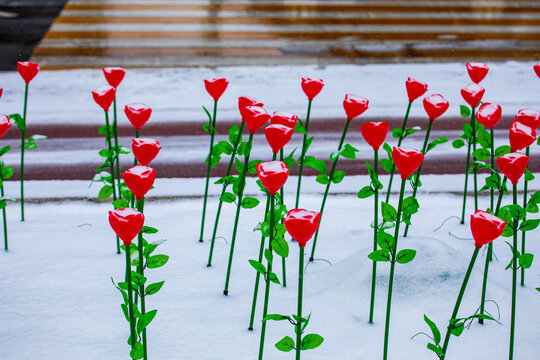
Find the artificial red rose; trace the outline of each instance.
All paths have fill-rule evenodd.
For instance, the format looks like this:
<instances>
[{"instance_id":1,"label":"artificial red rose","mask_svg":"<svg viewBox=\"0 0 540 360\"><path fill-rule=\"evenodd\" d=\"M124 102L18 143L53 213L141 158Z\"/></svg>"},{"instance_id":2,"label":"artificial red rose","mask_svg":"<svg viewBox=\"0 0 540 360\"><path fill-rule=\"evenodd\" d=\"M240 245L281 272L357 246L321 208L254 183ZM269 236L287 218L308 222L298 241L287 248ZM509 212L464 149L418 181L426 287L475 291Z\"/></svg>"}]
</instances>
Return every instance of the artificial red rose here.
<instances>
[{"instance_id":1,"label":"artificial red rose","mask_svg":"<svg viewBox=\"0 0 540 360\"><path fill-rule=\"evenodd\" d=\"M537 76L540 78L540 62L539 62L533 66L533 68Z\"/></svg>"},{"instance_id":2,"label":"artificial red rose","mask_svg":"<svg viewBox=\"0 0 540 360\"><path fill-rule=\"evenodd\" d=\"M476 108L481 101L486 90L481 86L475 83L471 83L461 89L461 94L463 98L472 108Z\"/></svg>"},{"instance_id":3,"label":"artificial red rose","mask_svg":"<svg viewBox=\"0 0 540 360\"><path fill-rule=\"evenodd\" d=\"M423 105L425 110L428 115L430 122L441 116L448 109L449 105L448 101L440 94L433 94L423 99Z\"/></svg>"},{"instance_id":4,"label":"artificial red rose","mask_svg":"<svg viewBox=\"0 0 540 360\"><path fill-rule=\"evenodd\" d=\"M388 132L389 127L389 123L385 121L381 122L369 122L362 124L360 131L361 130L362 135L368 144L375 150L379 150L380 146L384 143Z\"/></svg>"},{"instance_id":5,"label":"artificial red rose","mask_svg":"<svg viewBox=\"0 0 540 360\"><path fill-rule=\"evenodd\" d=\"M314 97L318 95L322 89L324 85L323 79L302 78L301 85L302 88L309 101L313 101Z\"/></svg>"},{"instance_id":6,"label":"artificial red rose","mask_svg":"<svg viewBox=\"0 0 540 360\"><path fill-rule=\"evenodd\" d=\"M270 116L263 107L257 106L248 106L241 109L241 115L243 120L247 126L251 134L255 133L259 129L269 120L270 120Z\"/></svg>"},{"instance_id":7,"label":"artificial red rose","mask_svg":"<svg viewBox=\"0 0 540 360\"><path fill-rule=\"evenodd\" d=\"M3 137L7 132L12 125L10 118L6 115L4 114L0 114L0 137Z\"/></svg>"},{"instance_id":8,"label":"artificial red rose","mask_svg":"<svg viewBox=\"0 0 540 360\"><path fill-rule=\"evenodd\" d=\"M105 85L91 92L92 93L94 100L104 111L108 111L116 95L116 89L109 85Z\"/></svg>"},{"instance_id":9,"label":"artificial red rose","mask_svg":"<svg viewBox=\"0 0 540 360\"><path fill-rule=\"evenodd\" d=\"M392 153L392 157L395 165L401 176L401 180L405 180L415 171L416 171L421 164L425 156L419 151L415 149L398 147L394 147Z\"/></svg>"},{"instance_id":10,"label":"artificial red rose","mask_svg":"<svg viewBox=\"0 0 540 360\"><path fill-rule=\"evenodd\" d=\"M471 215L470 225L472 234L475 241L475 247L480 248L494 240L502 234L507 223L494 215L482 210L476 210L474 214Z\"/></svg>"},{"instance_id":11,"label":"artificial red rose","mask_svg":"<svg viewBox=\"0 0 540 360\"><path fill-rule=\"evenodd\" d=\"M145 218L143 214L132 208L125 208L112 211L109 211L109 222L112 229L123 242L125 246L130 246L132 241L143 228Z\"/></svg>"},{"instance_id":12,"label":"artificial red rose","mask_svg":"<svg viewBox=\"0 0 540 360\"><path fill-rule=\"evenodd\" d=\"M298 117L299 116L286 112L275 111L272 116L271 121L272 124L278 124L282 125L287 126L294 129L294 126L295 128Z\"/></svg>"},{"instance_id":13,"label":"artificial red rose","mask_svg":"<svg viewBox=\"0 0 540 360\"><path fill-rule=\"evenodd\" d=\"M529 157L520 153L514 152L499 157L496 160L498 166L504 174L514 185L518 183L519 180L526 170L529 162Z\"/></svg>"},{"instance_id":14,"label":"artificial red rose","mask_svg":"<svg viewBox=\"0 0 540 360\"><path fill-rule=\"evenodd\" d=\"M476 114L476 119L479 123L488 128L493 128L498 124L501 119L502 113L502 109L500 105L493 103L483 103L480 107Z\"/></svg>"},{"instance_id":15,"label":"artificial red rose","mask_svg":"<svg viewBox=\"0 0 540 360\"><path fill-rule=\"evenodd\" d=\"M509 140L512 152L518 151L523 149L531 145L536 139L536 131L532 128L517 121L513 121L510 128L509 136Z\"/></svg>"},{"instance_id":16,"label":"artificial red rose","mask_svg":"<svg viewBox=\"0 0 540 360\"><path fill-rule=\"evenodd\" d=\"M317 230L318 229L321 216L321 213L313 211L309 211L304 209L291 209L283 219L283 222L287 231L293 239L297 241L300 247L305 247L308 240L310 240Z\"/></svg>"},{"instance_id":17,"label":"artificial red rose","mask_svg":"<svg viewBox=\"0 0 540 360\"><path fill-rule=\"evenodd\" d=\"M263 103L256 99L252 97L248 96L242 96L238 98L238 106L240 111L244 108L248 106L258 106L263 107L264 105Z\"/></svg>"},{"instance_id":18,"label":"artificial red rose","mask_svg":"<svg viewBox=\"0 0 540 360\"><path fill-rule=\"evenodd\" d=\"M105 67L104 69L103 67L103 72L107 82L108 82L111 87L117 88L122 81L124 77L126 72L123 68L117 67Z\"/></svg>"},{"instance_id":19,"label":"artificial red rose","mask_svg":"<svg viewBox=\"0 0 540 360\"><path fill-rule=\"evenodd\" d=\"M475 83L477 84L481 82L485 77L488 73L489 69L488 65L483 63L467 63L466 67L471 80Z\"/></svg>"},{"instance_id":20,"label":"artificial red rose","mask_svg":"<svg viewBox=\"0 0 540 360\"><path fill-rule=\"evenodd\" d=\"M265 128L265 135L268 143L272 149L273 153L276 154L290 141L293 134L294 130L288 126L276 124L271 124Z\"/></svg>"},{"instance_id":21,"label":"artificial red rose","mask_svg":"<svg viewBox=\"0 0 540 360\"><path fill-rule=\"evenodd\" d=\"M147 193L152 187L156 178L156 174L154 169L147 166L140 165L136 165L126 171L122 174L122 178L127 186L131 191L137 200L142 200Z\"/></svg>"},{"instance_id":22,"label":"artificial red rose","mask_svg":"<svg viewBox=\"0 0 540 360\"><path fill-rule=\"evenodd\" d=\"M427 84L410 77L408 77L408 78L405 84L406 84L406 90L408 95L409 101L410 102L412 102L427 92L428 88Z\"/></svg>"},{"instance_id":23,"label":"artificial red rose","mask_svg":"<svg viewBox=\"0 0 540 360\"><path fill-rule=\"evenodd\" d=\"M257 163L256 168L257 174L263 186L268 190L269 194L273 196L277 194L277 193L286 182L289 174L289 170L287 166L284 162L280 161L270 161L272 162Z\"/></svg>"},{"instance_id":24,"label":"artificial red rose","mask_svg":"<svg viewBox=\"0 0 540 360\"><path fill-rule=\"evenodd\" d=\"M37 75L40 69L38 64L30 62L17 62L17 70L27 85L28 84L29 84L32 79Z\"/></svg>"},{"instance_id":25,"label":"artificial red rose","mask_svg":"<svg viewBox=\"0 0 540 360\"><path fill-rule=\"evenodd\" d=\"M161 149L160 143L157 140L148 138L132 138L132 151L139 164L146 166L155 158Z\"/></svg>"},{"instance_id":26,"label":"artificial red rose","mask_svg":"<svg viewBox=\"0 0 540 360\"><path fill-rule=\"evenodd\" d=\"M521 123L530 127L536 130L540 125L540 111L532 109L520 109L516 115L516 120Z\"/></svg>"},{"instance_id":27,"label":"artificial red rose","mask_svg":"<svg viewBox=\"0 0 540 360\"><path fill-rule=\"evenodd\" d=\"M345 112L347 116L347 120L349 121L355 118L365 112L368 108L369 100L359 96L352 94L346 94L343 101L343 105Z\"/></svg>"},{"instance_id":28,"label":"artificial red rose","mask_svg":"<svg viewBox=\"0 0 540 360\"><path fill-rule=\"evenodd\" d=\"M227 78L210 78L212 79L208 79L204 80L205 87L207 91L213 99L217 102L222 95L226 89L229 83L226 79Z\"/></svg>"},{"instance_id":29,"label":"artificial red rose","mask_svg":"<svg viewBox=\"0 0 540 360\"><path fill-rule=\"evenodd\" d=\"M131 124L133 125L136 131L140 131L144 125L149 119L152 113L152 109L146 105L142 103L131 103L133 104L126 105L124 109L126 115Z\"/></svg>"}]
</instances>

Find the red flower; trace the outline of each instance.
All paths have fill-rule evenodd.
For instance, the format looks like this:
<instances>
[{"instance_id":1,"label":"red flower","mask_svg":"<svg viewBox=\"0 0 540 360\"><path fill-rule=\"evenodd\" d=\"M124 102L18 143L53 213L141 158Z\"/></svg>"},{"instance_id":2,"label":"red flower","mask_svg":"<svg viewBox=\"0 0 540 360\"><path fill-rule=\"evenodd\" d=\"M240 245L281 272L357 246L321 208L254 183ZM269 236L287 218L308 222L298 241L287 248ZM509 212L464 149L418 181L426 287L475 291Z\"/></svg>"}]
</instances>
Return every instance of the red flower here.
<instances>
[{"instance_id":1,"label":"red flower","mask_svg":"<svg viewBox=\"0 0 540 360\"><path fill-rule=\"evenodd\" d=\"M428 85L420 81L415 80L414 78L408 77L408 78L405 84L406 84L406 88L409 100L409 102L412 102L427 92L428 88Z\"/></svg>"},{"instance_id":2,"label":"red flower","mask_svg":"<svg viewBox=\"0 0 540 360\"><path fill-rule=\"evenodd\" d=\"M435 94L430 96L423 99L423 105L425 110L428 115L430 122L441 116L448 109L449 105L448 101L440 94Z\"/></svg>"},{"instance_id":3,"label":"red flower","mask_svg":"<svg viewBox=\"0 0 540 360\"><path fill-rule=\"evenodd\" d=\"M470 225L472 234L475 241L475 247L480 248L484 245L489 243L500 236L502 234L507 223L494 215L482 210L476 210L474 214L471 215Z\"/></svg>"},{"instance_id":4,"label":"red flower","mask_svg":"<svg viewBox=\"0 0 540 360\"><path fill-rule=\"evenodd\" d=\"M91 92L93 96L95 102L107 112L109 109L116 95L116 89L109 85L105 85Z\"/></svg>"},{"instance_id":5,"label":"red flower","mask_svg":"<svg viewBox=\"0 0 540 360\"><path fill-rule=\"evenodd\" d=\"M302 78L301 85L302 88L309 101L313 101L314 97L318 95L322 89L324 85L324 83L322 79L321 79Z\"/></svg>"},{"instance_id":6,"label":"red flower","mask_svg":"<svg viewBox=\"0 0 540 360\"><path fill-rule=\"evenodd\" d=\"M295 128L298 117L299 116L286 112L275 111L272 116L271 121L272 124L277 124L286 126L294 129L294 126Z\"/></svg>"},{"instance_id":7,"label":"red flower","mask_svg":"<svg viewBox=\"0 0 540 360\"><path fill-rule=\"evenodd\" d=\"M278 153L286 144L290 141L293 134L294 130L288 126L276 124L271 124L265 128L265 135L268 142L274 154Z\"/></svg>"},{"instance_id":8,"label":"red flower","mask_svg":"<svg viewBox=\"0 0 540 360\"><path fill-rule=\"evenodd\" d=\"M17 62L17 70L27 85L28 84L29 84L32 79L36 76L40 69L38 64L30 62Z\"/></svg>"},{"instance_id":9,"label":"red flower","mask_svg":"<svg viewBox=\"0 0 540 360\"><path fill-rule=\"evenodd\" d=\"M526 170L529 162L529 157L520 153L514 152L512 153L506 154L496 159L497 164L501 170L505 175L513 184L517 184L519 180Z\"/></svg>"},{"instance_id":10,"label":"red flower","mask_svg":"<svg viewBox=\"0 0 540 360\"><path fill-rule=\"evenodd\" d=\"M259 129L270 119L270 116L263 107L257 106L248 106L241 109L242 120L245 122L248 127L251 134L255 133Z\"/></svg>"},{"instance_id":11,"label":"red flower","mask_svg":"<svg viewBox=\"0 0 540 360\"><path fill-rule=\"evenodd\" d=\"M213 99L217 102L226 89L229 83L225 78L210 78L212 79L208 79L204 80L205 87L207 91Z\"/></svg>"},{"instance_id":12,"label":"red flower","mask_svg":"<svg viewBox=\"0 0 540 360\"><path fill-rule=\"evenodd\" d=\"M540 111L532 109L522 109L520 110L519 110L516 116L517 121L534 129L537 129L540 125Z\"/></svg>"},{"instance_id":13,"label":"red flower","mask_svg":"<svg viewBox=\"0 0 540 360\"><path fill-rule=\"evenodd\" d=\"M155 158L161 149L160 143L157 140L148 138L132 138L132 151L139 164L146 166Z\"/></svg>"},{"instance_id":14,"label":"red flower","mask_svg":"<svg viewBox=\"0 0 540 360\"><path fill-rule=\"evenodd\" d=\"M386 138L389 127L389 123L385 121L381 122L369 122L362 124L360 131L361 130L362 135L368 144L372 146L373 150L379 150L380 147L384 142Z\"/></svg>"},{"instance_id":15,"label":"red flower","mask_svg":"<svg viewBox=\"0 0 540 360\"><path fill-rule=\"evenodd\" d=\"M137 200L142 200L146 194L152 187L156 178L156 174L154 169L146 166L140 165L136 165L126 171L122 174L122 178L127 186L135 196Z\"/></svg>"},{"instance_id":16,"label":"red flower","mask_svg":"<svg viewBox=\"0 0 540 360\"><path fill-rule=\"evenodd\" d=\"M479 123L488 128L493 128L498 124L501 119L502 114L502 110L500 105L492 103L483 103L480 107L476 115L476 118Z\"/></svg>"},{"instance_id":17,"label":"red flower","mask_svg":"<svg viewBox=\"0 0 540 360\"><path fill-rule=\"evenodd\" d=\"M274 196L281 188L285 183L287 179L289 174L289 170L287 166L284 162L280 161L270 161L272 162L257 163L256 168L257 174L262 184L268 191L270 195Z\"/></svg>"},{"instance_id":18,"label":"red flower","mask_svg":"<svg viewBox=\"0 0 540 360\"><path fill-rule=\"evenodd\" d=\"M111 87L117 88L122 81L125 75L126 71L123 69L119 67L105 67L104 69L103 67L103 72L107 82L108 82Z\"/></svg>"},{"instance_id":19,"label":"red flower","mask_svg":"<svg viewBox=\"0 0 540 360\"><path fill-rule=\"evenodd\" d=\"M240 112L244 107L251 106L258 106L263 107L264 105L263 103L252 97L248 96L242 96L238 98L238 105Z\"/></svg>"},{"instance_id":20,"label":"red flower","mask_svg":"<svg viewBox=\"0 0 540 360\"><path fill-rule=\"evenodd\" d=\"M533 66L533 68L538 77L540 78L540 62L539 62Z\"/></svg>"},{"instance_id":21,"label":"red flower","mask_svg":"<svg viewBox=\"0 0 540 360\"><path fill-rule=\"evenodd\" d=\"M532 128L517 121L513 121L510 128L509 136L509 140L512 152L518 151L523 149L531 145L536 139L536 131Z\"/></svg>"},{"instance_id":22,"label":"red flower","mask_svg":"<svg viewBox=\"0 0 540 360\"><path fill-rule=\"evenodd\" d=\"M0 137L3 137L7 132L12 125L10 118L6 115L4 114L0 114Z\"/></svg>"},{"instance_id":23,"label":"red flower","mask_svg":"<svg viewBox=\"0 0 540 360\"><path fill-rule=\"evenodd\" d=\"M133 104L126 105L124 110L126 115L128 119L134 127L136 131L140 131L143 126L149 119L152 113L152 109L146 105L142 103L131 103Z\"/></svg>"},{"instance_id":24,"label":"red flower","mask_svg":"<svg viewBox=\"0 0 540 360\"><path fill-rule=\"evenodd\" d=\"M130 246L132 241L143 228L145 218L143 214L132 208L125 208L112 211L109 211L109 222L112 229L123 242L125 246Z\"/></svg>"},{"instance_id":25,"label":"red flower","mask_svg":"<svg viewBox=\"0 0 540 360\"><path fill-rule=\"evenodd\" d=\"M368 108L369 100L359 96L352 94L346 94L343 101L343 105L345 112L347 116L347 120L349 121L360 115L365 112Z\"/></svg>"},{"instance_id":26,"label":"red flower","mask_svg":"<svg viewBox=\"0 0 540 360\"><path fill-rule=\"evenodd\" d=\"M472 81L477 84L481 82L485 77L487 74L489 70L489 68L486 64L482 63L467 63L466 67L469 75Z\"/></svg>"},{"instance_id":27,"label":"red flower","mask_svg":"<svg viewBox=\"0 0 540 360\"><path fill-rule=\"evenodd\" d=\"M461 89L461 94L464 100L473 108L477 107L481 101L486 90L481 86L475 83L470 83L465 87Z\"/></svg>"},{"instance_id":28,"label":"red flower","mask_svg":"<svg viewBox=\"0 0 540 360\"><path fill-rule=\"evenodd\" d=\"M321 213L302 209L291 209L283 219L284 224L287 231L293 239L297 241L300 247L305 247L307 243L318 229L321 216Z\"/></svg>"},{"instance_id":29,"label":"red flower","mask_svg":"<svg viewBox=\"0 0 540 360\"><path fill-rule=\"evenodd\" d=\"M397 169L401 175L401 179L404 180L408 178L421 164L425 156L419 151L415 149L406 148L394 147L392 153L392 157Z\"/></svg>"}]
</instances>

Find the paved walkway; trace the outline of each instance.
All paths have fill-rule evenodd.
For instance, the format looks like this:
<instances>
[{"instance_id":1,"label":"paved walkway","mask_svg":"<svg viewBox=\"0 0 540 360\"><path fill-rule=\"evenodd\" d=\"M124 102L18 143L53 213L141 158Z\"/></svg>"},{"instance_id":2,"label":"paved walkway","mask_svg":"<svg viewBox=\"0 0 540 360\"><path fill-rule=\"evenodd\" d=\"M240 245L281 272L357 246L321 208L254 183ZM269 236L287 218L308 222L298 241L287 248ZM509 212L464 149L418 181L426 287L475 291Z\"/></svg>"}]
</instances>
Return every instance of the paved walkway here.
<instances>
[{"instance_id":1,"label":"paved walkway","mask_svg":"<svg viewBox=\"0 0 540 360\"><path fill-rule=\"evenodd\" d=\"M358 63L420 61L460 61L475 59L504 60L508 59L533 60L540 58L540 0L470 0L466 1L388 0L373 1L357 0L289 0L70 0L31 57L44 68L100 67L110 65L133 67L300 64Z\"/></svg>"}]
</instances>

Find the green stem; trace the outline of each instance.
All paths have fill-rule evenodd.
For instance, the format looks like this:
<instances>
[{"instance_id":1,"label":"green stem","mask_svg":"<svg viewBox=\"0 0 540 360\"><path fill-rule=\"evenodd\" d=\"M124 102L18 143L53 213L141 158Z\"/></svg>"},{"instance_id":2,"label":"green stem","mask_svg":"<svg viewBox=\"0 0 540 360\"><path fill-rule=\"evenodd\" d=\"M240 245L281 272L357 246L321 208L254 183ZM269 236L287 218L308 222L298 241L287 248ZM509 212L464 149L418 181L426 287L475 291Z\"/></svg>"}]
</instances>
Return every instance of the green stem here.
<instances>
[{"instance_id":1,"label":"green stem","mask_svg":"<svg viewBox=\"0 0 540 360\"><path fill-rule=\"evenodd\" d=\"M139 138L140 136L140 131L136 130L135 133L135 138ZM138 163L136 158L134 156L134 165L132 166L136 166Z\"/></svg>"},{"instance_id":2,"label":"green stem","mask_svg":"<svg viewBox=\"0 0 540 360\"><path fill-rule=\"evenodd\" d=\"M247 145L248 150L245 154L245 161L244 168L240 176L239 183L239 188L237 202L237 207L236 211L232 237L231 242L226 279L223 294L227 296L233 257L234 253L235 242L236 238L240 213L243 194L246 184L246 175L248 170L250 154L253 140L253 135L251 132L249 138Z\"/></svg>"},{"instance_id":3,"label":"green stem","mask_svg":"<svg viewBox=\"0 0 540 360\"><path fill-rule=\"evenodd\" d=\"M113 101L114 118L113 121L113 130L115 141L116 164L117 181L118 191L120 191L120 164L119 160L120 150L118 140L118 134L117 117L116 96Z\"/></svg>"},{"instance_id":4,"label":"green stem","mask_svg":"<svg viewBox=\"0 0 540 360\"><path fill-rule=\"evenodd\" d=\"M253 326L256 307L258 293L260 278L260 273L256 271L256 276L253 296L249 327L248 328L250 331L253 330ZM262 264L264 249L265 237L261 229L261 234L260 249L258 258L258 262ZM266 217L270 209L270 204L269 197L267 197L266 204L264 219L266 220Z\"/></svg>"},{"instance_id":5,"label":"green stem","mask_svg":"<svg viewBox=\"0 0 540 360\"><path fill-rule=\"evenodd\" d=\"M397 247L399 234L399 227L401 220L401 213L402 207L403 197L405 190L406 179L403 179L401 184L396 221L394 237L395 241L394 246L392 250L391 257L391 262L389 282L387 305L386 316L385 330L384 345L383 356L383 360L388 360L388 353L389 331L390 321L391 305L393 285L395 267Z\"/></svg>"},{"instance_id":6,"label":"green stem","mask_svg":"<svg viewBox=\"0 0 540 360\"><path fill-rule=\"evenodd\" d=\"M135 342L136 337L135 334L135 320L133 306L133 291L132 287L131 268L130 245L125 247L126 257L126 280L128 287L128 307L130 322L130 326L131 348L133 349Z\"/></svg>"},{"instance_id":7,"label":"green stem","mask_svg":"<svg viewBox=\"0 0 540 360\"><path fill-rule=\"evenodd\" d=\"M108 112L105 110L105 118L107 130L107 134L106 138L109 152L109 166L111 174L112 180L113 197L113 201L117 201L117 196L115 183L116 183L115 179L114 162L113 151L111 141L110 125ZM117 254L120 254L120 241L117 235L116 237L116 242ZM118 177L121 175L117 172L116 176Z\"/></svg>"},{"instance_id":8,"label":"green stem","mask_svg":"<svg viewBox=\"0 0 540 360\"><path fill-rule=\"evenodd\" d=\"M461 224L464 224L464 220L466 207L467 191L468 183L469 169L470 163L471 149L471 145L472 145L470 140L468 140L468 147L466 163L465 179L463 195L462 215L461 220Z\"/></svg>"},{"instance_id":9,"label":"green stem","mask_svg":"<svg viewBox=\"0 0 540 360\"><path fill-rule=\"evenodd\" d=\"M414 182L413 191L413 198L417 199L416 198L417 191L419 187L420 178L421 174L422 166L423 163L421 163L416 173ZM433 123L433 121L429 121L429 124L427 129L425 138L421 153L425 155L427 150L428 143L430 134ZM407 237L408 232L409 228L409 224L406 224L404 235L404 237Z\"/></svg>"},{"instance_id":10,"label":"green stem","mask_svg":"<svg viewBox=\"0 0 540 360\"><path fill-rule=\"evenodd\" d=\"M517 256L514 254L511 255L513 256L512 263L512 297L511 318L510 337L509 356L509 360L513 360L514 346L515 325L516 319L515 320L516 309L516 299L517 277ZM513 248L517 253L518 241L518 237L517 233L518 227L518 220L515 216L513 226L514 229L513 234ZM517 205L517 184L513 184L513 202L514 206Z\"/></svg>"},{"instance_id":11,"label":"green stem","mask_svg":"<svg viewBox=\"0 0 540 360\"><path fill-rule=\"evenodd\" d=\"M267 265L266 281L265 296L263 310L261 334L258 359L261 360L263 359L263 354L265 337L266 327L267 321L263 319L267 316L268 310L269 297L270 287L270 274L272 274L272 262L269 261ZM269 241L268 250L272 256L272 248L271 244L274 237L274 196L270 195L270 218L269 237Z\"/></svg>"},{"instance_id":12,"label":"green stem","mask_svg":"<svg viewBox=\"0 0 540 360\"><path fill-rule=\"evenodd\" d=\"M286 258L282 256L282 271L283 279L282 283L283 287L287 287L286 280ZM284 205L284 186L282 186L280 190L280 200L282 205ZM280 148L280 161L283 161L284 157L283 147L281 150ZM283 223L283 219L281 219L281 223Z\"/></svg>"},{"instance_id":13,"label":"green stem","mask_svg":"<svg viewBox=\"0 0 540 360\"><path fill-rule=\"evenodd\" d=\"M471 117L471 124L473 132L473 161L474 159L474 152L476 151L477 135L476 123L475 112L475 108L472 108ZM474 193L475 211L478 210L478 188L477 169L476 165L473 165L474 181Z\"/></svg>"},{"instance_id":14,"label":"green stem","mask_svg":"<svg viewBox=\"0 0 540 360\"><path fill-rule=\"evenodd\" d=\"M299 258L299 268L298 291L298 300L297 313L298 319L297 317L296 334L297 335L296 342L296 360L300 360L301 351L302 329L302 310L303 288L303 281L304 259L304 247L300 247Z\"/></svg>"},{"instance_id":15,"label":"green stem","mask_svg":"<svg viewBox=\"0 0 540 360\"><path fill-rule=\"evenodd\" d=\"M413 102L409 102L404 119L402 123L401 132L401 134L398 139L398 143L397 147L400 147L402 142L404 138L406 126L411 108ZM389 201L392 184L394 175L396 168L394 163L392 161L392 166L390 174L390 178L389 183L387 188L386 203L390 202Z\"/></svg>"},{"instance_id":16,"label":"green stem","mask_svg":"<svg viewBox=\"0 0 540 360\"><path fill-rule=\"evenodd\" d=\"M138 235L138 248L139 258L138 273L142 276L144 276L144 243L142 231ZM144 315L145 313L145 288L144 284L139 285L139 290L141 302L141 314ZM146 331L146 327L142 333L142 340L144 355L144 360L148 359L147 358L147 350ZM141 213L143 213L145 199L144 201L144 197L141 201L137 200L137 210Z\"/></svg>"},{"instance_id":17,"label":"green stem","mask_svg":"<svg viewBox=\"0 0 540 360\"><path fill-rule=\"evenodd\" d=\"M28 82L25 86L24 104L23 113L23 129L21 132L21 148L20 175L21 173L20 180L20 184L21 206L21 221L24 221L24 163L24 151L26 127L26 119L27 107L28 93L29 85Z\"/></svg>"},{"instance_id":18,"label":"green stem","mask_svg":"<svg viewBox=\"0 0 540 360\"><path fill-rule=\"evenodd\" d=\"M4 243L5 251L8 251L8 238L7 227L6 212L6 208L5 205L2 209L3 220L4 238ZM3 163L2 161L0 168L0 193L2 198L5 196L3 182L4 184L4 179L2 175L2 174L4 167Z\"/></svg>"},{"instance_id":19,"label":"green stem","mask_svg":"<svg viewBox=\"0 0 540 360\"><path fill-rule=\"evenodd\" d=\"M525 175L524 184L523 210L524 208L525 210L527 206L528 194L528 181ZM524 254L526 250L526 231L522 231L521 253ZM525 286L525 268L521 267L520 272L521 270L521 279L520 284L522 287ZM530 147L526 147L526 156L528 156L529 158L530 152ZM526 214L523 220L524 222L526 219Z\"/></svg>"},{"instance_id":20,"label":"green stem","mask_svg":"<svg viewBox=\"0 0 540 360\"><path fill-rule=\"evenodd\" d=\"M490 128L490 143L491 141L490 152L491 168L494 172L495 164L495 159L494 138L494 132L493 128ZM490 190L490 208L494 210L494 190L492 187Z\"/></svg>"},{"instance_id":21,"label":"green stem","mask_svg":"<svg viewBox=\"0 0 540 360\"><path fill-rule=\"evenodd\" d=\"M298 179L296 199L295 202L295 208L298 208L299 204L300 193L301 185L301 181L303 169L305 154L306 156L306 148L305 150L308 133L309 124L310 116L312 102L311 99L308 103L307 115L306 117L305 126L306 134L304 134L303 139L300 161Z\"/></svg>"},{"instance_id":22,"label":"green stem","mask_svg":"<svg viewBox=\"0 0 540 360\"><path fill-rule=\"evenodd\" d=\"M462 299L468 282L474 266L477 256L479 252L480 248L475 248L472 256L464 279L451 317L450 322L452 319L456 319ZM446 359L445 358L451 334L450 327L450 323L448 329L447 327L444 343L442 349L443 355L439 357L442 360Z\"/></svg>"},{"instance_id":23,"label":"green stem","mask_svg":"<svg viewBox=\"0 0 540 360\"><path fill-rule=\"evenodd\" d=\"M215 220L211 242L208 261L207 267L211 266L216 235L221 211L223 203L223 199L222 201L221 198L226 191L227 187L228 187L228 183L224 183L222 189L219 202ZM231 155L227 171L225 176L229 176L232 170L232 166L233 166L239 143L240 143L244 126L245 123L242 120L239 130Z\"/></svg>"},{"instance_id":24,"label":"green stem","mask_svg":"<svg viewBox=\"0 0 540 360\"><path fill-rule=\"evenodd\" d=\"M376 268L377 262L373 260L372 269L371 296L370 301L369 323L373 324L373 318L375 301L376 279ZM378 187L375 187L374 202L374 230L373 251L376 251L378 248L377 242L378 228L378 199L379 191ZM374 150L374 170L376 175L378 176L378 150Z\"/></svg>"},{"instance_id":25,"label":"green stem","mask_svg":"<svg viewBox=\"0 0 540 360\"><path fill-rule=\"evenodd\" d=\"M215 129L216 119L217 105L217 101L215 101L213 111L213 117L210 122L210 130L211 134L210 145L209 149L207 171L206 175L205 190L203 204L202 216L201 221L201 228L200 233L199 242L203 242L203 238L205 217L207 201L210 173L212 160L214 141Z\"/></svg>"},{"instance_id":26,"label":"green stem","mask_svg":"<svg viewBox=\"0 0 540 360\"><path fill-rule=\"evenodd\" d=\"M322 202L320 211L321 215L321 220L323 213L324 209L327 198L332 181L333 175L338 162L339 156L339 151L341 151L348 129L351 121L347 120L339 143L338 150L338 154L333 162L331 170L329 176ZM309 260L310 262L314 261L314 255L316 247L318 235L319 233L320 225L315 234L312 248L311 255Z\"/></svg>"}]
</instances>

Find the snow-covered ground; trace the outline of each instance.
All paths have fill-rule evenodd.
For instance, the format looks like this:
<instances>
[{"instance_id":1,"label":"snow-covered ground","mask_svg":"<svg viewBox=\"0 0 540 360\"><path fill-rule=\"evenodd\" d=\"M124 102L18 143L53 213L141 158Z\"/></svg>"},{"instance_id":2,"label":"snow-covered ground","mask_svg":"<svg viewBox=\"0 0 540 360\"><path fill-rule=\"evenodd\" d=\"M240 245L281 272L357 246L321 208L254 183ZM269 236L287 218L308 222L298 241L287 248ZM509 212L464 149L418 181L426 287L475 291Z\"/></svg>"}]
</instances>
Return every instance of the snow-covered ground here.
<instances>
[{"instance_id":1,"label":"snow-covered ground","mask_svg":"<svg viewBox=\"0 0 540 360\"><path fill-rule=\"evenodd\" d=\"M115 254L113 233L106 220L110 204L88 202L98 190L84 181L41 181L26 184L28 199L40 200L26 207L27 222L18 222L18 205L9 204L10 251L1 255L0 267L3 310L0 314L0 340L3 359L127 359L128 347L125 343L129 330L120 308L121 297L110 281L110 276L121 280L124 268L124 257ZM209 242L197 243L202 202L203 179L158 179L145 209L148 224L161 230L151 240L168 239L157 251L170 255L170 262L163 268L149 271L149 282L167 281L161 292L149 298L147 308L158 308L158 315L148 329L150 359L253 359L257 355L260 329L258 322L253 333L247 330L255 272L246 261L257 257L260 235L251 231L262 216L262 207L242 212L229 297L222 296L229 247L223 239L217 240L212 268L206 268ZM332 265L319 261L309 265L305 277L304 311L313 315L307 331L321 334L326 340L319 349L304 352L303 359L346 359L381 358L389 264L379 265L375 325L367 324L371 263L367 256L372 245L372 233L369 228L373 199L357 199L354 193L367 182L367 177L351 176L331 190L342 195L329 197L319 238L316 257L328 260ZM427 337L410 338L417 333L428 330L422 319L425 313L442 328L448 320L468 262L474 248L468 225L461 225L454 217L436 231L446 218L460 214L461 198L458 194L462 180L460 176L430 175L423 178L424 186L419 194L420 212L416 215L408 238L399 240L399 248L413 248L419 252L412 263L397 266L390 337L390 359L435 359L426 349ZM491 268L487 298L496 301L501 311L500 323L475 324L459 338L452 338L448 359L470 357L482 360L506 358L509 334L511 272L503 270L510 258L509 248L501 238L494 241L497 260ZM536 359L539 348L536 337L540 314L540 267L534 264L527 274L527 287L519 287L515 359ZM296 307L298 248L291 242L291 254L287 262L288 288L272 285L269 312L294 314ZM459 315L473 315L479 304L484 256L479 256ZM265 359L285 359L293 357L275 350L273 344L286 335L292 336L292 326L283 322L271 322L268 327ZM320 206L322 187L310 178L306 180L300 206L315 210ZM232 230L233 206L225 205L219 234L229 240ZM205 239L210 233L218 197L210 199ZM540 248L537 230L529 234L528 250L536 254ZM296 178L291 177L286 185L286 199L292 202ZM17 193L17 183L9 182L8 193ZM490 302L486 309L496 315L497 308ZM250 180L247 193L258 193ZM481 207L487 206L488 197L482 196ZM212 194L217 194L220 187L212 186ZM533 191L539 189L538 182L532 182ZM397 196L390 201L395 205Z\"/></svg>"}]
</instances>

